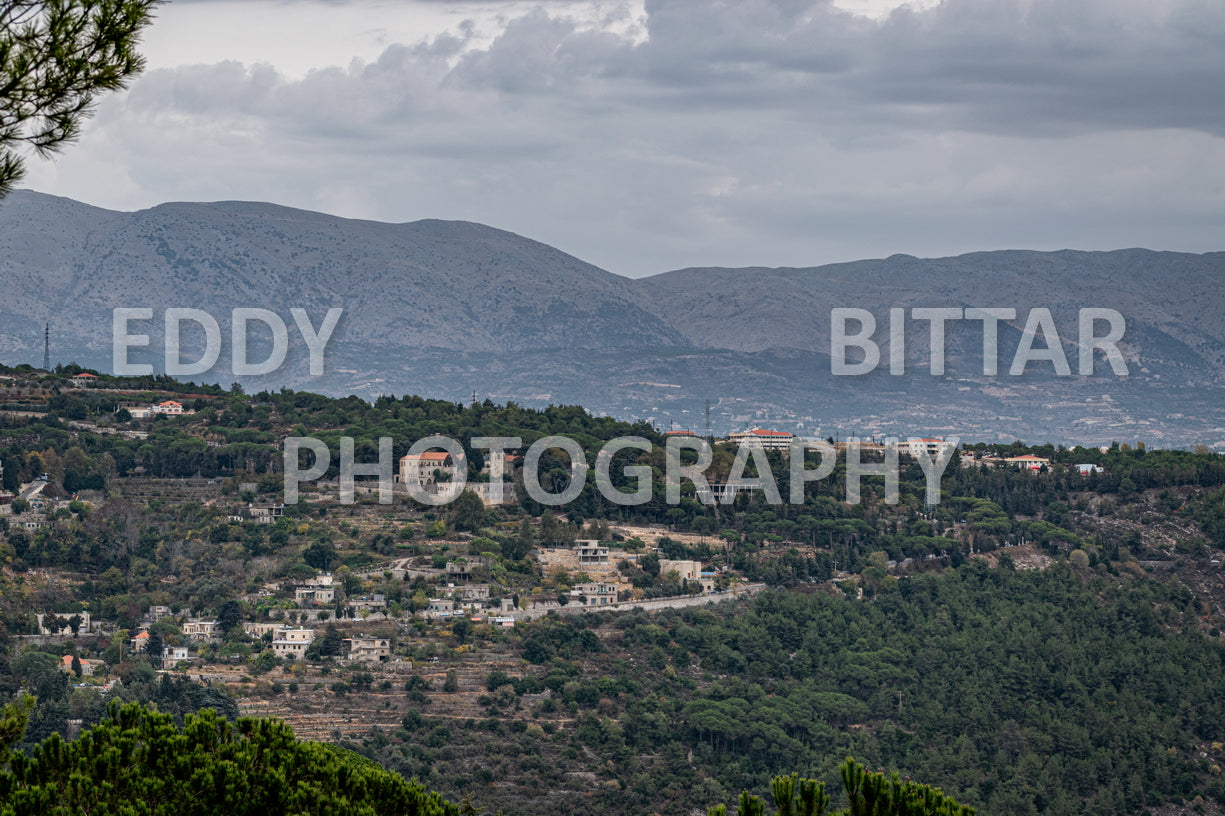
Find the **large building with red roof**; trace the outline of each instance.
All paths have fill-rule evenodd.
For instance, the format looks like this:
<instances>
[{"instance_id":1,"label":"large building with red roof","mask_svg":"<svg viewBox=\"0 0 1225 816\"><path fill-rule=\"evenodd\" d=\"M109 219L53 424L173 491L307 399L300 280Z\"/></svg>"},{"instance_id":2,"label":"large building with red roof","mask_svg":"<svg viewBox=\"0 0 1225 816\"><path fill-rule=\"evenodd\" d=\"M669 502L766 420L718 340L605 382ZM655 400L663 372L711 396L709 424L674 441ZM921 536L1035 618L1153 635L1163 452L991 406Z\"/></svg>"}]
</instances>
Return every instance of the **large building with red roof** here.
<instances>
[{"instance_id":1,"label":"large building with red roof","mask_svg":"<svg viewBox=\"0 0 1225 816\"><path fill-rule=\"evenodd\" d=\"M796 436L790 432L762 429L759 428L728 434L727 441L741 446L756 447L768 450L776 450L789 451L791 442Z\"/></svg>"},{"instance_id":2,"label":"large building with red roof","mask_svg":"<svg viewBox=\"0 0 1225 816\"><path fill-rule=\"evenodd\" d=\"M418 455L411 454L403 456L399 461L399 481L406 484L413 483L423 487L433 485L436 480L436 472L440 472L447 477L455 477L457 470L455 463L451 454L445 451L427 451Z\"/></svg>"}]
</instances>

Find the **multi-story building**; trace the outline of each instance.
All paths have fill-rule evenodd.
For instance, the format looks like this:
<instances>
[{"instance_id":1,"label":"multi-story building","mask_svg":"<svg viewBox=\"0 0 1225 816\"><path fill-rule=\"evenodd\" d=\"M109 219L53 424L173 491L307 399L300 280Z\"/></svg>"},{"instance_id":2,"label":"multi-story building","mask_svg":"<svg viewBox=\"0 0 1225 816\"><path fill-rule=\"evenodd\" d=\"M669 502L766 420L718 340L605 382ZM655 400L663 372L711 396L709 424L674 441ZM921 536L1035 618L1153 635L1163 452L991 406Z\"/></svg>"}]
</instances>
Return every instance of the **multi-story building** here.
<instances>
[{"instance_id":1,"label":"multi-story building","mask_svg":"<svg viewBox=\"0 0 1225 816\"><path fill-rule=\"evenodd\" d=\"M335 601L336 589L331 586L300 586L295 588L295 602L302 607L331 604Z\"/></svg>"},{"instance_id":2,"label":"multi-story building","mask_svg":"<svg viewBox=\"0 0 1225 816\"><path fill-rule=\"evenodd\" d=\"M456 475L457 469L453 458L448 451L427 451L421 454L408 454L399 459L399 481L404 484L412 483L422 487L429 487L440 481L439 476L445 476L441 481L448 481Z\"/></svg>"},{"instance_id":3,"label":"multi-story building","mask_svg":"<svg viewBox=\"0 0 1225 816\"><path fill-rule=\"evenodd\" d=\"M307 628L295 628L283 627L273 633L272 648L278 657L285 658L302 659L310 645L315 638L314 630Z\"/></svg>"},{"instance_id":4,"label":"multi-story building","mask_svg":"<svg viewBox=\"0 0 1225 816\"><path fill-rule=\"evenodd\" d=\"M166 667L174 666L176 664L190 659L189 651L187 646L164 646L162 650L162 665Z\"/></svg>"},{"instance_id":5,"label":"multi-story building","mask_svg":"<svg viewBox=\"0 0 1225 816\"><path fill-rule=\"evenodd\" d=\"M951 447L951 443L941 438L909 438L903 451L908 453L910 457L917 459L921 456L926 456L930 458L938 457L945 448Z\"/></svg>"},{"instance_id":6,"label":"multi-story building","mask_svg":"<svg viewBox=\"0 0 1225 816\"><path fill-rule=\"evenodd\" d=\"M599 606L617 603L619 591L624 587L618 584L599 582L593 583L577 584L572 587L570 595L571 602L579 602L586 606Z\"/></svg>"},{"instance_id":7,"label":"multi-story building","mask_svg":"<svg viewBox=\"0 0 1225 816\"><path fill-rule=\"evenodd\" d=\"M745 447L754 447L769 450L789 451L791 442L796 436L788 432L763 429L758 428L729 434L726 438L728 442Z\"/></svg>"},{"instance_id":8,"label":"multi-story building","mask_svg":"<svg viewBox=\"0 0 1225 816\"><path fill-rule=\"evenodd\" d=\"M600 546L598 541L592 540L579 540L576 544L578 563L580 567L609 565L609 547Z\"/></svg>"},{"instance_id":9,"label":"multi-story building","mask_svg":"<svg viewBox=\"0 0 1225 816\"><path fill-rule=\"evenodd\" d=\"M221 628L218 620L187 620L182 627L183 635L194 642L201 642L215 639L221 636Z\"/></svg>"},{"instance_id":10,"label":"multi-story building","mask_svg":"<svg viewBox=\"0 0 1225 816\"><path fill-rule=\"evenodd\" d=\"M391 653L391 644L389 639L385 638L359 636L344 640L348 647L347 658L354 661L376 662L389 660Z\"/></svg>"}]
</instances>

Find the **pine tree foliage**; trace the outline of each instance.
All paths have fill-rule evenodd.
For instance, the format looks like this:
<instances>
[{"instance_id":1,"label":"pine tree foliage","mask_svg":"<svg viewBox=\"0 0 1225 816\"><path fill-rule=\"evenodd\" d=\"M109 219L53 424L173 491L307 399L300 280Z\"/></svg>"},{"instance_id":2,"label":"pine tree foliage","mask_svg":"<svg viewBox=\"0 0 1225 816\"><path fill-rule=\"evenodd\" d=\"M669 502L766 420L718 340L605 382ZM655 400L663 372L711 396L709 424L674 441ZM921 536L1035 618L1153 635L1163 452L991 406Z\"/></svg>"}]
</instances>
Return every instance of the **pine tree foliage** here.
<instances>
[{"instance_id":1,"label":"pine tree foliage","mask_svg":"<svg viewBox=\"0 0 1225 816\"><path fill-rule=\"evenodd\" d=\"M120 89L143 68L143 60L135 49L140 32L151 22L153 9L163 0L9 0L0 3L0 198L7 194L24 173L24 162L16 151L25 145L44 157L79 135L81 122L89 116L99 93Z\"/></svg>"},{"instance_id":2,"label":"pine tree foliage","mask_svg":"<svg viewBox=\"0 0 1225 816\"><path fill-rule=\"evenodd\" d=\"M12 754L8 769L0 771L0 816L67 816L86 812L95 816L216 816L276 816L280 814L327 814L331 816L459 816L459 807L353 753L329 745L296 740L290 727L277 720L245 718L231 724L210 709L187 717L183 728L177 727L172 717L132 704L112 705L104 722L70 742L54 734L28 754ZM6 710L5 714L19 718L20 710Z\"/></svg>"},{"instance_id":3,"label":"pine tree foliage","mask_svg":"<svg viewBox=\"0 0 1225 816\"><path fill-rule=\"evenodd\" d=\"M959 804L936 788L902 779L898 775L870 771L849 757L840 766L840 775L849 804L847 808L832 812L829 816L976 816L973 808ZM825 793L825 783L793 775L774 777L771 787L777 816L824 816L828 811L830 797ZM761 798L745 791L741 795L736 816L766 816L766 803ZM708 810L708 816L727 816L726 806L718 805Z\"/></svg>"}]
</instances>

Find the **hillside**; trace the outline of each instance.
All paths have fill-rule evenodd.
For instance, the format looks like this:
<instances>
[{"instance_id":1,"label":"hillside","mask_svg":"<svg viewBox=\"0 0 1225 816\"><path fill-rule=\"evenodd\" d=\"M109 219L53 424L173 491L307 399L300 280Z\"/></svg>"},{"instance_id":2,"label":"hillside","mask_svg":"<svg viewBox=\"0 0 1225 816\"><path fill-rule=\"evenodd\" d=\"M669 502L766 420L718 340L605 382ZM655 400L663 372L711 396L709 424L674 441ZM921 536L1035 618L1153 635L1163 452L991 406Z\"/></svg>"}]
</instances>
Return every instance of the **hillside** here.
<instances>
[{"instance_id":1,"label":"hillside","mask_svg":"<svg viewBox=\"0 0 1225 816\"><path fill-rule=\"evenodd\" d=\"M418 504L398 485L388 506L360 482L354 504L338 502L335 470L303 488L303 502L281 506L283 439L306 432L335 447L347 435L367 462L380 436L392 435L397 458L420 436L565 435L579 442L590 464L605 440L637 434L657 448L619 461L648 468L656 498L662 494L662 434L572 407L544 409L404 397L366 401L285 390L249 395L164 381L100 377L88 388L70 384L72 373L1 369L0 460L7 497L0 498L0 692L33 691L41 701L30 720L27 742L92 726L115 697L149 703L177 719L201 708L282 717L303 737L339 743L480 809L544 816L596 806L615 816L684 811L734 798L798 767L830 784L846 755L932 782L981 811L1045 814L1214 812L1222 801L1225 593L1225 464L1219 454L1117 445L1106 450L967 444L941 480L942 501L926 506L920 466L905 459L897 505L884 502L879 479L869 479L862 503L847 503L845 464L807 487L802 504L769 504L758 491L722 505L703 505L687 492L679 504L613 505L589 482L556 514L523 496L522 473L512 468L518 499L496 507L470 497L439 508ZM125 407L174 398L193 413L128 419ZM710 476L724 479L734 452L717 445ZM564 487L564 462L547 453L550 487ZM789 468L772 452L769 465L786 489ZM1007 461L1020 453L1045 461L1037 471ZM478 451L469 448L470 476L482 475Z\"/></svg>"},{"instance_id":2,"label":"hillside","mask_svg":"<svg viewBox=\"0 0 1225 816\"><path fill-rule=\"evenodd\" d=\"M1225 324L1212 318L1225 313L1225 253L1193 254L1128 249L1109 252L1048 252L1014 251L981 252L946 258L922 259L904 255L803 269L765 269L692 268L665 273L639 281L655 311L683 328L684 337L695 346L751 352L774 348L791 348L828 353L830 307L852 307L870 310L883 322L890 307L1014 307L1022 314L1036 307L1051 308L1064 340L1075 341L1078 308L1105 307L1119 310L1140 333L1128 333L1129 357L1152 370L1181 367L1183 380L1207 384L1225 377ZM929 359L926 324L916 321L907 337L908 364L926 364ZM949 341L981 362L981 348L969 349L951 329ZM1017 334L1004 328L1000 348L1015 348ZM888 334L879 332L883 351L888 348ZM981 339L981 322L970 335ZM761 320L763 314L775 315L777 319Z\"/></svg>"},{"instance_id":3,"label":"hillside","mask_svg":"<svg viewBox=\"0 0 1225 816\"><path fill-rule=\"evenodd\" d=\"M130 329L151 336L151 348L133 350L130 361L164 367L161 313L169 307L204 309L220 323L221 356L206 378L225 386L240 378L248 391L299 386L339 396L420 393L452 400L485 397L527 405L582 404L597 412L702 430L708 403L713 432L761 423L811 436L947 434L1007 441L1023 439L1099 445L1133 437L1164 445L1225 444L1225 412L1217 393L1225 373L1225 253L1197 255L1131 249L1112 252L988 252L934 260L900 256L804 269L685 269L638 280L623 279L541 243L479 224L425 220L400 225L351 220L261 203L165 204L135 213L114 212L23 190L0 205L0 279L7 295L0 309L0 361L40 364L45 324L50 322L52 359L112 371L113 309L152 307L156 319ZM1016 308L1017 318L998 325L1000 374L984 375L982 322L958 321L947 326L946 374L932 377L927 323L906 321L905 376L891 376L885 367L862 376L831 375L831 308L862 308L876 316L882 360L888 361L890 308ZM1100 354L1093 376L1055 377L1050 363L1032 363L1022 377L1007 375L1031 309L1050 309L1066 356L1077 370L1080 308L1111 308L1123 315L1127 330L1119 346L1130 372L1116 377ZM289 325L289 355L283 368L263 377L236 377L231 362L230 314L238 307L269 309ZM327 346L324 376L312 378L290 309L303 308L316 327L334 306L344 312ZM184 335L185 360L197 359L204 335L189 323ZM262 360L270 349L266 330L256 324L251 357Z\"/></svg>"},{"instance_id":4,"label":"hillside","mask_svg":"<svg viewBox=\"0 0 1225 816\"><path fill-rule=\"evenodd\" d=\"M109 354L112 308L142 306L200 308L225 318L233 308L258 305L288 317L289 308L300 307L320 316L331 306L343 306L348 317L335 338L337 344L364 345L377 357L382 346L506 353L532 348L603 348L677 344L679 335L643 309L643 299L627 281L538 242L477 224L428 220L399 225L349 220L262 203L166 204L135 213L114 213L27 191L17 191L0 208L0 274L12 293L5 305L13 335L49 320L55 325L60 349ZM2 350L11 353L34 347L11 342Z\"/></svg>"}]
</instances>

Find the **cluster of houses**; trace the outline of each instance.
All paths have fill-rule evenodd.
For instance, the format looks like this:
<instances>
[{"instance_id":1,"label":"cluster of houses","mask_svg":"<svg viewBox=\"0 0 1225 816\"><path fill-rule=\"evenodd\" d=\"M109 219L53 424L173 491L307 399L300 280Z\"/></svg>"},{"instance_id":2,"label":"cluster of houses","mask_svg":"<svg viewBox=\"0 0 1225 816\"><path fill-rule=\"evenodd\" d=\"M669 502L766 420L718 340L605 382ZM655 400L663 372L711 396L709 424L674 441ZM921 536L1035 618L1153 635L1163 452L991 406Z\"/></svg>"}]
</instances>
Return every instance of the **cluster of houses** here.
<instances>
[{"instance_id":1,"label":"cluster of houses","mask_svg":"<svg viewBox=\"0 0 1225 816\"><path fill-rule=\"evenodd\" d=\"M266 641L278 658L301 660L317 636L316 629L279 622L244 622L242 626L244 632L253 638ZM182 643L161 646L161 666L170 667L193 660L195 649L204 643L219 642L224 634L219 621L214 618L196 617L187 612L179 624ZM92 620L89 611L70 614L35 613L40 635L46 637L75 637L89 635L113 634L116 627ZM356 635L345 639L342 659L354 661L385 661L391 658L391 641L385 637ZM151 627L167 618L179 618L168 606L154 605L138 620L137 631L125 645L130 654L146 654L152 639ZM330 575L325 575L308 584L309 590L323 594L335 592ZM92 675L103 666L103 661L75 658L83 676ZM61 669L75 672L72 654L63 658Z\"/></svg>"},{"instance_id":2,"label":"cluster of houses","mask_svg":"<svg viewBox=\"0 0 1225 816\"><path fill-rule=\"evenodd\" d=\"M316 638L316 631L311 628L302 628L276 623L244 623L243 630L254 638L263 639L267 633L272 633L268 644L279 659L303 660L307 651ZM358 635L343 639L344 649L342 659L353 661L379 662L391 659L392 647L390 638ZM169 667L193 660L192 645L163 645L161 652L161 664ZM139 654L147 652L151 636L148 630L142 630L128 642L130 653ZM103 661L76 657L83 676L91 676L104 665ZM201 642L220 640L220 631L206 637L198 634L189 635L195 645ZM66 671L74 671L72 654L62 657L61 668Z\"/></svg>"},{"instance_id":3,"label":"cluster of houses","mask_svg":"<svg viewBox=\"0 0 1225 816\"><path fill-rule=\"evenodd\" d=\"M490 559L479 556L451 559L438 574L445 585L420 613L426 618L444 622L464 618L502 628L515 627L517 605L544 611L561 606L584 608L609 607L632 600L635 589L621 578L617 565L623 560L635 561L640 554L616 551L596 540L581 540L568 548L538 549L541 565L583 576L567 587L561 596L533 598L522 604L494 592L495 585L483 580ZM292 613L289 621L244 622L241 629L252 638L265 643L282 660L302 660L321 632L310 622L320 622L322 607L335 607L341 588L338 579L328 572L292 583L293 599L300 611ZM191 661L200 645L220 641L224 634L219 619L155 604L140 619L126 647L131 654L147 653L156 639L152 633L158 623L172 617L181 633L174 644L161 645L160 664L167 668ZM42 636L72 637L113 633L115 625L95 622L87 611L67 616L41 612L36 616ZM392 642L386 637L357 634L344 639L341 659L359 662L380 662L392 659ZM716 573L704 571L699 561L660 559L660 572L685 582L701 585L703 592L714 592ZM386 612L387 600L382 594L373 594L345 597L346 608L357 611ZM100 662L69 656L62 660L62 669L92 676ZM264 593L280 593L285 589L281 584L265 586Z\"/></svg>"},{"instance_id":4,"label":"cluster of houses","mask_svg":"<svg viewBox=\"0 0 1225 816\"><path fill-rule=\"evenodd\" d=\"M741 447L748 447L788 452L795 435L787 432L757 428L729 434L724 441ZM899 453L915 459L937 457L952 444L941 437L929 438L912 437L899 447ZM1030 454L1002 458L987 454L976 460L979 464L992 465L999 463L1027 470L1040 471L1051 466L1051 459ZM1105 472L1101 466L1093 463L1076 463L1070 468L1082 475ZM722 498L718 491L737 493L752 489L746 486L725 485L710 485L716 493L716 498ZM884 451L884 446L876 443L860 442L861 451ZM693 431L670 431L666 435L670 437L696 437ZM845 442L836 442L833 447L840 452L847 446Z\"/></svg>"},{"instance_id":5,"label":"cluster of houses","mask_svg":"<svg viewBox=\"0 0 1225 816\"><path fill-rule=\"evenodd\" d=\"M993 466L1001 464L1016 467L1023 470L1038 471L1049 470L1052 464L1052 459L1031 454L1027 454L1011 457L999 457L991 453L986 453L972 461L976 464L983 466ZM1104 468L1100 465L1092 463L1078 463L1070 466L1070 469L1082 475L1104 472Z\"/></svg>"}]
</instances>

